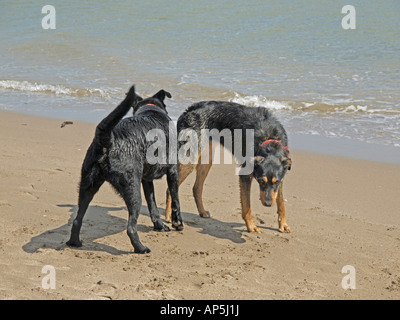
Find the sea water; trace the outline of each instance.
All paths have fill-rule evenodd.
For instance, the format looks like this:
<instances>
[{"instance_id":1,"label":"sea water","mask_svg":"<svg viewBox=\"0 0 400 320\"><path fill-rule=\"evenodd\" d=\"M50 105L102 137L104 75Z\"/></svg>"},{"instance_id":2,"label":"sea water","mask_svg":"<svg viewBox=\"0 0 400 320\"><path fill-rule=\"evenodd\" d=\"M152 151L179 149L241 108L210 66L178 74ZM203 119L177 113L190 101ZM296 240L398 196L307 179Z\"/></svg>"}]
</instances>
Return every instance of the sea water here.
<instances>
[{"instance_id":1,"label":"sea water","mask_svg":"<svg viewBox=\"0 0 400 320\"><path fill-rule=\"evenodd\" d=\"M154 0L150 1L50 1L46 3L55 9L55 29L43 27L50 12L41 13L45 3L38 1L16 1L0 0L0 109L73 120L97 122L110 112L122 99L131 85L136 84L138 93L145 98L161 89L171 92L173 99L166 101L170 116L176 121L182 111L192 103L203 100L219 100L232 101L250 106L270 108L285 126L289 134L289 140L306 149L311 144L315 151L325 149L334 154L343 143L362 147L366 158L373 160L377 153L386 153L391 162L400 163L400 0L366 1L289 1L173 1ZM349 3L354 9L355 29L345 29L341 24L348 14L341 9ZM350 156L356 152L357 146L348 150Z\"/></svg>"}]
</instances>

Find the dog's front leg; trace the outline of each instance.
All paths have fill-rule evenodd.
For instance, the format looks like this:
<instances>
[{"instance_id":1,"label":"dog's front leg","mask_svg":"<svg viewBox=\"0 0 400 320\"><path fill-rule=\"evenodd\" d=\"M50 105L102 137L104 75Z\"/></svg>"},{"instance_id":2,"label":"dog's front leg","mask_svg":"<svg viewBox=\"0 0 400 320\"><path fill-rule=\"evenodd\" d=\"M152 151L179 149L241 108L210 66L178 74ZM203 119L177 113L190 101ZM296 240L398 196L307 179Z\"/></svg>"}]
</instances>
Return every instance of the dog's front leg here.
<instances>
[{"instance_id":1,"label":"dog's front leg","mask_svg":"<svg viewBox=\"0 0 400 320\"><path fill-rule=\"evenodd\" d=\"M283 181L282 181L279 187L278 191L277 200L277 210L278 216L279 230L282 232L287 232L287 233L291 232L291 230L287 223L285 213L285 209L282 188L283 190Z\"/></svg>"},{"instance_id":2,"label":"dog's front leg","mask_svg":"<svg viewBox=\"0 0 400 320\"><path fill-rule=\"evenodd\" d=\"M172 222L172 226L177 230L182 230L183 228L183 223L180 210L180 205L178 191L179 193L179 178L178 173L177 166L170 167L167 173L167 180L168 188L170 193L171 199Z\"/></svg>"},{"instance_id":3,"label":"dog's front leg","mask_svg":"<svg viewBox=\"0 0 400 320\"><path fill-rule=\"evenodd\" d=\"M127 233L134 248L134 253L149 253L151 250L147 247L143 245L140 241L137 231L137 223L139 214L140 206L137 206L133 208L135 209L128 209L129 213L128 224L127 229Z\"/></svg>"},{"instance_id":4,"label":"dog's front leg","mask_svg":"<svg viewBox=\"0 0 400 320\"><path fill-rule=\"evenodd\" d=\"M137 230L137 224L141 206L140 182L136 183L126 184L128 187L122 194L128 209L129 214L127 230L127 233L134 248L134 253L149 253L151 250L147 247L143 245L140 241Z\"/></svg>"},{"instance_id":5,"label":"dog's front leg","mask_svg":"<svg viewBox=\"0 0 400 320\"><path fill-rule=\"evenodd\" d=\"M250 199L250 192L251 188L252 176L250 175L241 175L240 177L239 175L240 196L242 211L242 217L244 220L246 224L248 232L255 232L260 233L261 231L255 224L252 218L251 212Z\"/></svg>"},{"instance_id":6,"label":"dog's front leg","mask_svg":"<svg viewBox=\"0 0 400 320\"><path fill-rule=\"evenodd\" d=\"M142 182L143 188L151 219L153 223L155 232L156 231L170 231L169 227L164 224L160 219L160 215L156 204L155 198L154 185L152 181L148 181L142 180Z\"/></svg>"}]
</instances>

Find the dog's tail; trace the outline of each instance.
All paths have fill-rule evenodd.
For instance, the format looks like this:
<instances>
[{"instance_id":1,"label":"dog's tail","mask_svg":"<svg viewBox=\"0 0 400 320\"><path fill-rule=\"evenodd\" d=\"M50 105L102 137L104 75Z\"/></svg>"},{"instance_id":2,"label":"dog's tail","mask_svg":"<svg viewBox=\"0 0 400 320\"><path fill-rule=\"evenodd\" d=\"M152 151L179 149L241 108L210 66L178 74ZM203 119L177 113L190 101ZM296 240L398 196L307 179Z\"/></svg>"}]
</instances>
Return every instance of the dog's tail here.
<instances>
[{"instance_id":1,"label":"dog's tail","mask_svg":"<svg viewBox=\"0 0 400 320\"><path fill-rule=\"evenodd\" d=\"M98 143L104 148L109 148L111 141L111 131L127 113L136 99L135 87L133 85L129 91L126 95L125 99L105 118L100 122L96 128L95 136Z\"/></svg>"}]
</instances>

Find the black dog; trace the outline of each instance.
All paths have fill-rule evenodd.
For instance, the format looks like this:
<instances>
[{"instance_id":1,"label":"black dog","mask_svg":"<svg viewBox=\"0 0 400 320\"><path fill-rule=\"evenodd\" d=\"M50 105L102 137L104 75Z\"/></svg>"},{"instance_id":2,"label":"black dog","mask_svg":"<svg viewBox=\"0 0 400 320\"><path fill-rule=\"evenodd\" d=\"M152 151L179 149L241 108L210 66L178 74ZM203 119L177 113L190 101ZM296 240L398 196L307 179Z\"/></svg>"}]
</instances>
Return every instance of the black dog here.
<instances>
[{"instance_id":1,"label":"black dog","mask_svg":"<svg viewBox=\"0 0 400 320\"><path fill-rule=\"evenodd\" d=\"M151 98L143 99L135 94L135 90L133 85L122 103L104 119L100 123L97 127L94 139L88 150L82 166L79 194L79 207L77 215L73 222L70 239L66 244L78 247L82 246L79 236L83 218L89 204L95 194L104 182L108 181L123 198L129 212L127 232L136 253L147 253L151 251L140 242L137 231L137 222L142 203L141 198L140 184L142 183L151 218L154 225L154 229L158 231L169 231L168 227L162 223L156 204L154 192L153 179L159 179L166 173L168 186L172 196L172 216L173 226L179 230L183 228L178 197L178 173L176 164L149 164L146 158L146 150L152 142L146 141L146 133L151 129L157 128L164 132L168 142L169 132L169 120L164 102L165 97L171 97L170 93L161 90ZM134 113L133 117L122 119L132 106Z\"/></svg>"},{"instance_id":2,"label":"black dog","mask_svg":"<svg viewBox=\"0 0 400 320\"><path fill-rule=\"evenodd\" d=\"M259 184L260 190L260 198L262 205L269 207L277 201L279 229L282 232L291 232L286 222L284 202L282 192L284 175L291 167L291 161L287 145L288 141L287 134L281 123L265 108L260 108L247 107L239 104L227 102L203 101L190 106L179 118L177 124L178 133L185 129L193 129L197 135L199 142L202 129L216 129L220 132L225 129L229 130L233 136L235 129L241 129L242 150L248 150L246 143L246 129L254 129L254 146L252 155L254 163L253 171L249 174L241 175L239 179L242 216L249 232L261 232L255 224L251 216L250 197L250 190L252 179L255 178ZM210 217L209 212L204 209L202 198L203 185L212 164L212 156L206 161L201 161L201 147L199 143L199 158L196 164L185 164L179 163L178 168L180 181L180 185L192 171L196 169L196 179L193 189L194 198L201 217ZM171 197L167 191L166 220L171 219ZM226 146L225 138L218 142ZM235 141L229 141L232 147ZM205 146L211 149L213 146Z\"/></svg>"}]
</instances>

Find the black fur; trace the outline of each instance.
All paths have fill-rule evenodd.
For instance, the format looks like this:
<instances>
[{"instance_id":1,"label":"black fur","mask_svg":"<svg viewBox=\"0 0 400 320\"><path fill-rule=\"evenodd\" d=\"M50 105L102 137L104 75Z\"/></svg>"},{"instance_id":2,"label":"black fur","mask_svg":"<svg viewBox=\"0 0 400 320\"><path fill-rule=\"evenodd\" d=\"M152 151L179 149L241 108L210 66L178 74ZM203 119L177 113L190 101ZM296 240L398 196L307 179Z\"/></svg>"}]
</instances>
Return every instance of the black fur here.
<instances>
[{"instance_id":1,"label":"black fur","mask_svg":"<svg viewBox=\"0 0 400 320\"><path fill-rule=\"evenodd\" d=\"M148 253L150 249L141 244L137 232L137 222L142 203L141 198L140 185L142 183L151 218L154 225L154 229L158 231L169 231L168 227L161 221L155 201L153 179L158 179L166 174L169 188L173 196L173 226L178 229L182 229L183 225L180 213L178 193L178 177L177 166L173 164L158 164L150 165L146 159L146 152L151 142L147 141L146 134L150 129L160 128L165 134L168 142L170 118L167 114L164 99L171 96L168 92L161 90L152 97L144 100L135 93L133 85L124 100L121 104L97 125L94 139L88 150L82 166L79 190L79 206L77 215L73 223L70 240L66 244L78 247L82 246L79 236L83 217L91 200L105 181L109 182L125 201L129 214L127 232L136 253ZM135 114L131 117L122 119L132 106Z\"/></svg>"},{"instance_id":2,"label":"black fur","mask_svg":"<svg viewBox=\"0 0 400 320\"><path fill-rule=\"evenodd\" d=\"M286 132L284 128L268 109L260 107L247 107L233 102L213 101L204 101L193 104L179 117L177 124L178 133L187 128L193 129L200 133L200 129L216 129L220 131L224 129L229 129L233 133L233 129L243 129L243 135L246 129L254 129L254 141L255 151L265 154L267 150L263 150L258 148L262 143L268 139L273 139L280 140L284 146L287 146L288 140ZM220 144L224 144L223 139ZM242 139L243 143L247 140Z\"/></svg>"}]
</instances>

